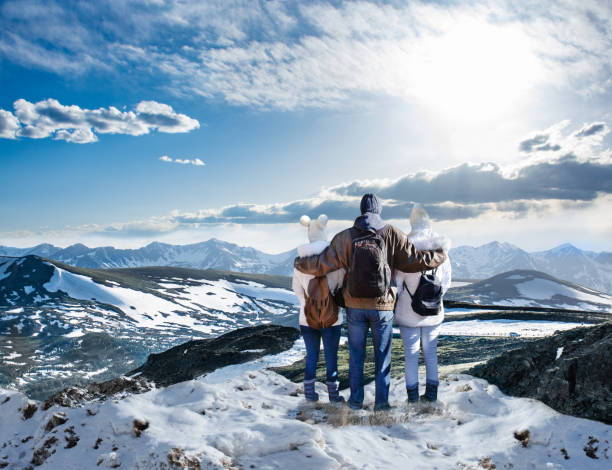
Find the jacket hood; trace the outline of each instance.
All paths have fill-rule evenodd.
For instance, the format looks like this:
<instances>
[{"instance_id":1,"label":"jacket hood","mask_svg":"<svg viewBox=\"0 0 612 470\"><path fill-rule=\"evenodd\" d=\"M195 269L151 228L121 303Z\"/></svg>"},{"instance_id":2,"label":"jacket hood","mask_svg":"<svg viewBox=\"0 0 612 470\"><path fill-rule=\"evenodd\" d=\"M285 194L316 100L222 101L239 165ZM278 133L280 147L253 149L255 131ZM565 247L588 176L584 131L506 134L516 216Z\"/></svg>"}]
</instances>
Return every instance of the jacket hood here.
<instances>
[{"instance_id":1,"label":"jacket hood","mask_svg":"<svg viewBox=\"0 0 612 470\"><path fill-rule=\"evenodd\" d=\"M414 204L414 205L410 215L410 219L411 227L412 231L426 230L431 228L431 222L429 217L423 206L419 203Z\"/></svg>"},{"instance_id":2,"label":"jacket hood","mask_svg":"<svg viewBox=\"0 0 612 470\"><path fill-rule=\"evenodd\" d=\"M386 224L379 214L372 213L366 212L366 213L356 218L354 225L354 227L364 231L369 231L373 232L382 229Z\"/></svg>"}]
</instances>

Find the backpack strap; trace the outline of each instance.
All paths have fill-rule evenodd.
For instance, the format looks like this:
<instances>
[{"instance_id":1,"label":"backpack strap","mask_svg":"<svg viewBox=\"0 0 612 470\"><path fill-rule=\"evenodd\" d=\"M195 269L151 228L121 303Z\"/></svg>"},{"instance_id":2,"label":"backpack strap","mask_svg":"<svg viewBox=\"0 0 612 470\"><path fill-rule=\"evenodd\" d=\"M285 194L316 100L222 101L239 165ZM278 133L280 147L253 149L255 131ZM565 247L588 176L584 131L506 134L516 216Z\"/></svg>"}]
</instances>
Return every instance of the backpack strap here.
<instances>
[{"instance_id":1,"label":"backpack strap","mask_svg":"<svg viewBox=\"0 0 612 470\"><path fill-rule=\"evenodd\" d=\"M412 301L413 299L413 294L411 294L407 286L405 281L404 280L403 285L404 289L409 295L411 299ZM431 270L433 275L435 276L437 272L438 267L437 267L432 270ZM427 271L422 271L421 274L422 275L427 273ZM418 290L418 286L417 284L417 288ZM415 292L416 294L416 289Z\"/></svg>"},{"instance_id":2,"label":"backpack strap","mask_svg":"<svg viewBox=\"0 0 612 470\"><path fill-rule=\"evenodd\" d=\"M414 299L413 294L411 294L404 280L403 285L404 289L409 295L412 301ZM417 287L418 289L418 286ZM415 292L416 294L416 291Z\"/></svg>"}]
</instances>

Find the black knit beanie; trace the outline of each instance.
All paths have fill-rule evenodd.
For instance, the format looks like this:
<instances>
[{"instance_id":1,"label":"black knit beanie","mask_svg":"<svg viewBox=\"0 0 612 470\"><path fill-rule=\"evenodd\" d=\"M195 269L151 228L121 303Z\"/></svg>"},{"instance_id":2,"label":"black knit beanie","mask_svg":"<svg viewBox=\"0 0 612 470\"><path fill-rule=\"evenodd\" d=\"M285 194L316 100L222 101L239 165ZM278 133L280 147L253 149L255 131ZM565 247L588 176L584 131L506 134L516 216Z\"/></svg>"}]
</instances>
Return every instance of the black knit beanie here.
<instances>
[{"instance_id":1,"label":"black knit beanie","mask_svg":"<svg viewBox=\"0 0 612 470\"><path fill-rule=\"evenodd\" d=\"M363 196L361 200L360 206L361 214L369 213L380 214L382 209L382 207L377 197L373 193L368 193Z\"/></svg>"}]
</instances>

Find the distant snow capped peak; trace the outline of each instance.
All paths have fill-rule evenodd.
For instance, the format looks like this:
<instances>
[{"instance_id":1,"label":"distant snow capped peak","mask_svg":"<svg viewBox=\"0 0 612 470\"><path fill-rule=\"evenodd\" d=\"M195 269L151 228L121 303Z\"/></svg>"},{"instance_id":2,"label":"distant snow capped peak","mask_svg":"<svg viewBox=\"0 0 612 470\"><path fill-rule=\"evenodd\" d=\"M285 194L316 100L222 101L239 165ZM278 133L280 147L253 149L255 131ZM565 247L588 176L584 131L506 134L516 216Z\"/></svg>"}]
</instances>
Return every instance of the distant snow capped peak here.
<instances>
[{"instance_id":1,"label":"distant snow capped peak","mask_svg":"<svg viewBox=\"0 0 612 470\"><path fill-rule=\"evenodd\" d=\"M231 271L290 276L293 271L293 259L297 254L296 249L272 255L250 247L245 247L213 237L205 241L184 245L175 245L159 242L153 242L139 249L117 249L113 247L89 248L82 244L75 244L63 249L46 244L24 249L0 247L0 255L19 256L34 254L75 266L91 268L116 268L154 266L173 266L200 269L218 269ZM494 241L480 246L459 246L450 251L454 279L481 279L516 269L529 269L544 272L559 278L604 292L612 292L612 253L584 251L567 242L550 250L529 253L517 246L507 242Z\"/></svg>"},{"instance_id":2,"label":"distant snow capped peak","mask_svg":"<svg viewBox=\"0 0 612 470\"><path fill-rule=\"evenodd\" d=\"M462 246L452 249L449 254L453 269L453 277L467 279L481 279L505 272L518 269L536 270L547 273L561 279L569 281L604 292L612 292L612 255L580 250L572 244L566 243L549 250L529 253L516 246L509 243L492 242L478 247L470 247Z\"/></svg>"},{"instance_id":3,"label":"distant snow capped peak","mask_svg":"<svg viewBox=\"0 0 612 470\"><path fill-rule=\"evenodd\" d=\"M173 246L171 245L160 242L155 241L153 242L152 242L147 245L146 244L146 248L163 248Z\"/></svg>"},{"instance_id":4,"label":"distant snow capped peak","mask_svg":"<svg viewBox=\"0 0 612 470\"><path fill-rule=\"evenodd\" d=\"M570 243L565 243L555 247L550 250L547 250L551 253L579 253L582 251Z\"/></svg>"}]
</instances>

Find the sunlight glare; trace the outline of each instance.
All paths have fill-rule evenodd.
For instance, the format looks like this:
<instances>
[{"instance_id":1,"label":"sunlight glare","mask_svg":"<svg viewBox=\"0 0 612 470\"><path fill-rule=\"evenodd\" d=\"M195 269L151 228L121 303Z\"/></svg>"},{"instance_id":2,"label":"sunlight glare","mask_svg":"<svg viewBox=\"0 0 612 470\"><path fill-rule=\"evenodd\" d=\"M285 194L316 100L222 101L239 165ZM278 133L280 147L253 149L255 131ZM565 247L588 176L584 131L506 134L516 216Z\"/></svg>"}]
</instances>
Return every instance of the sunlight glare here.
<instances>
[{"instance_id":1,"label":"sunlight glare","mask_svg":"<svg viewBox=\"0 0 612 470\"><path fill-rule=\"evenodd\" d=\"M492 25L476 21L470 21L459 24L442 35L431 38L420 52L420 64L414 70L414 89L408 91L425 105L450 119L459 119L463 121L480 122L499 116L509 110L518 98L538 82L543 72L541 63L530 47L528 36L519 29L510 25Z\"/></svg>"}]
</instances>

